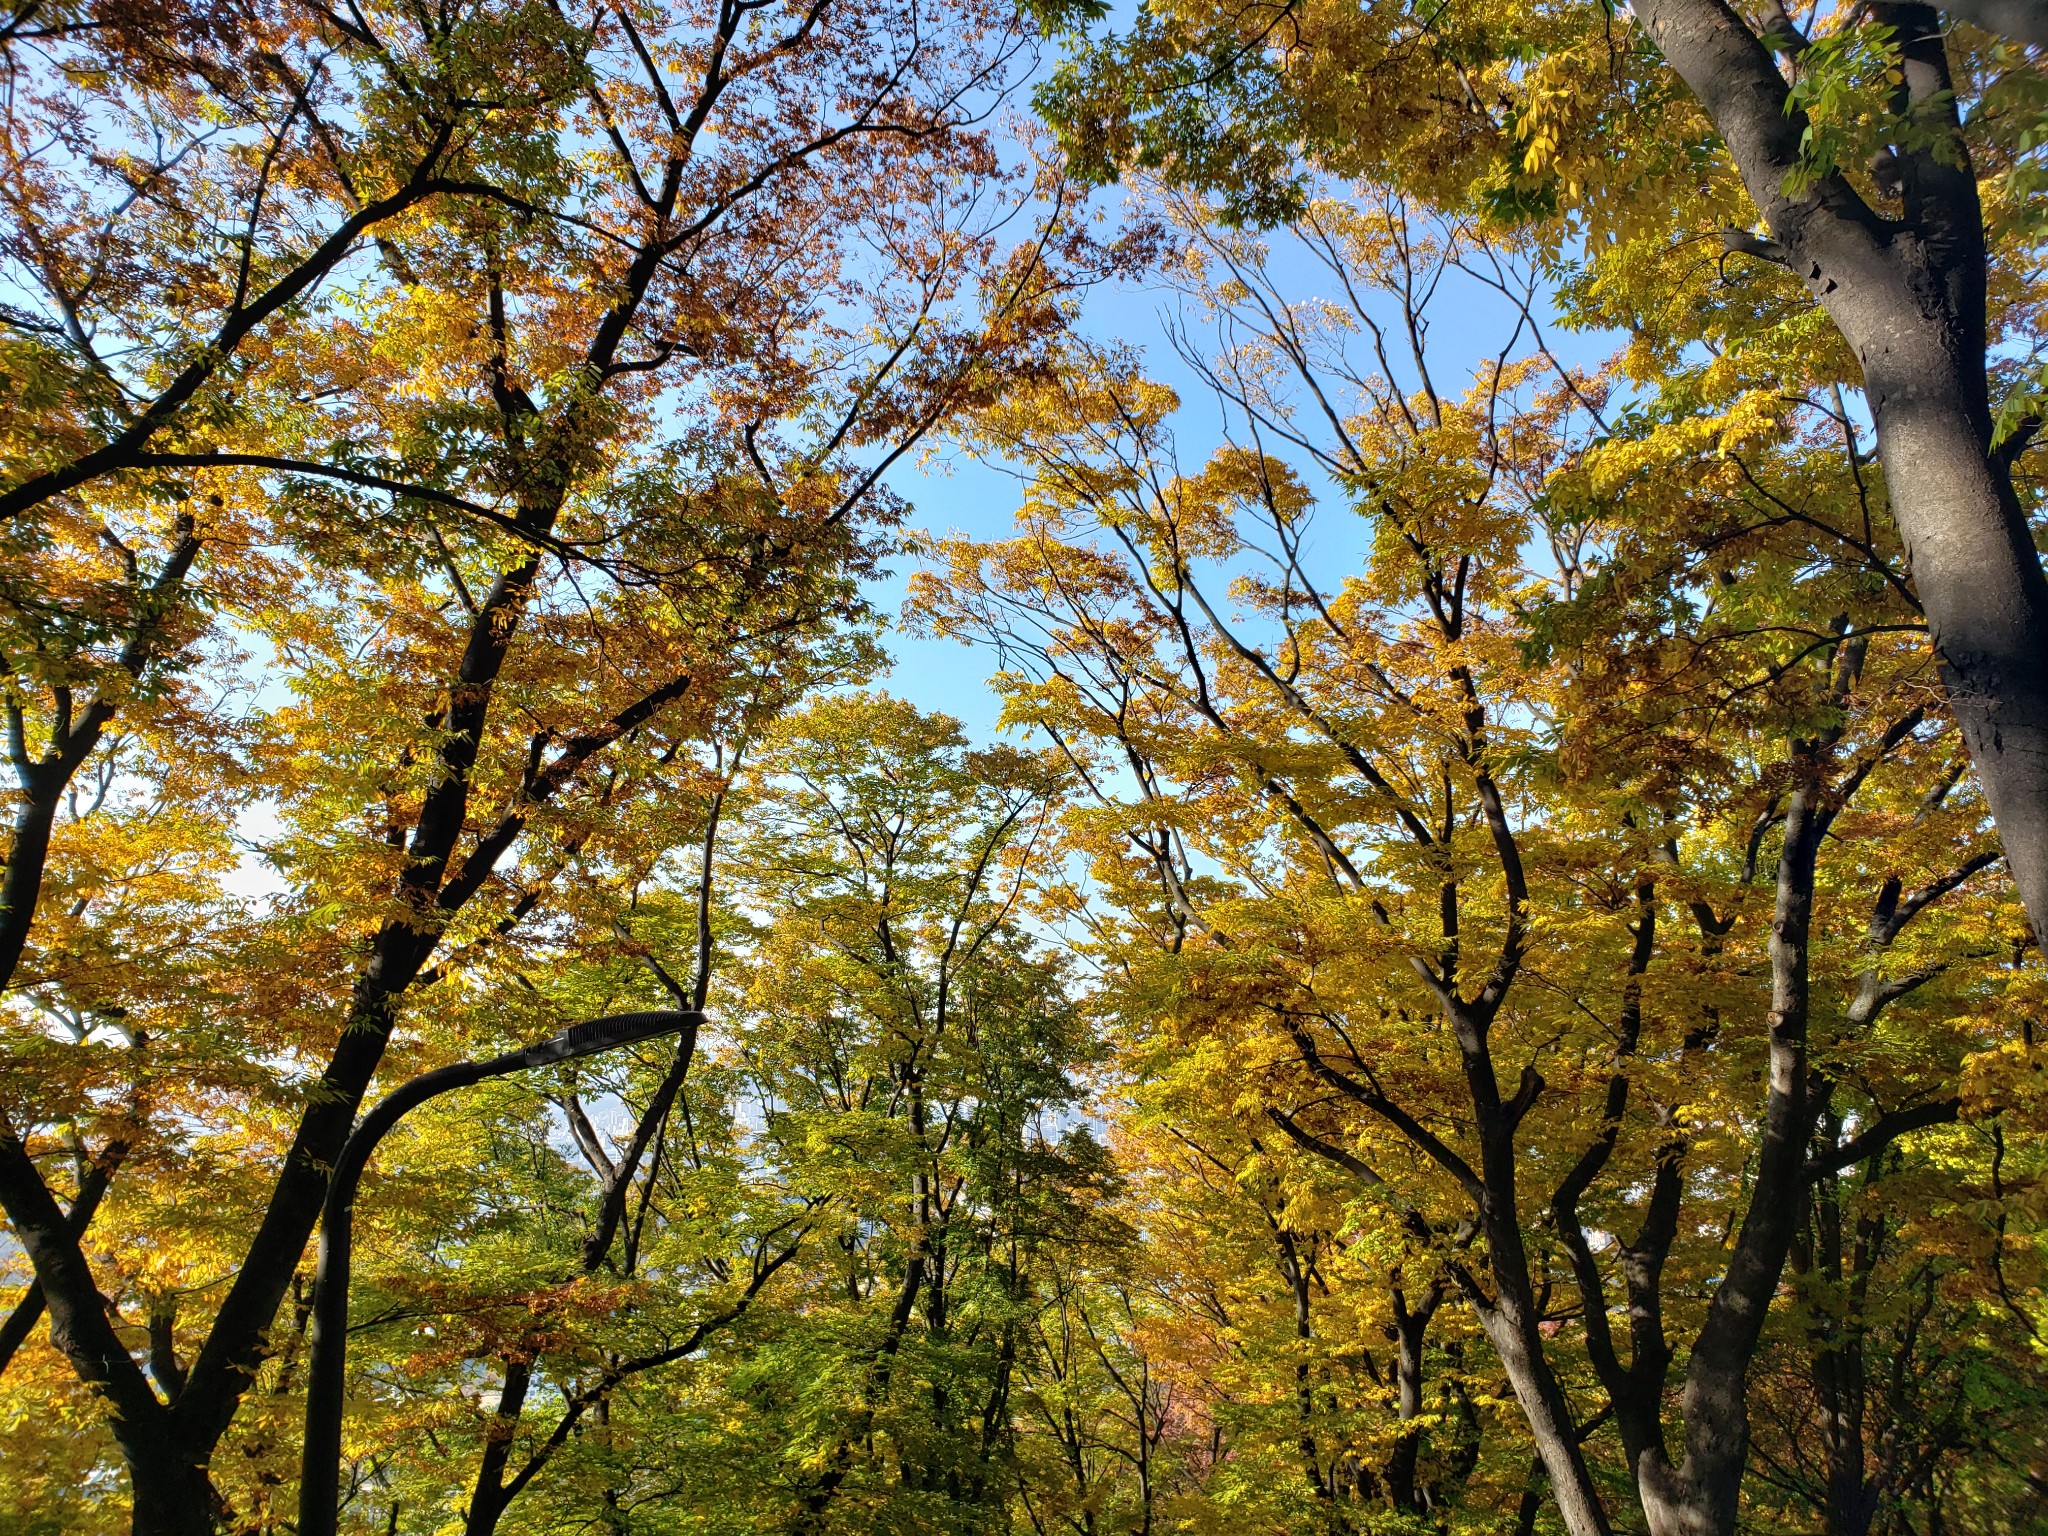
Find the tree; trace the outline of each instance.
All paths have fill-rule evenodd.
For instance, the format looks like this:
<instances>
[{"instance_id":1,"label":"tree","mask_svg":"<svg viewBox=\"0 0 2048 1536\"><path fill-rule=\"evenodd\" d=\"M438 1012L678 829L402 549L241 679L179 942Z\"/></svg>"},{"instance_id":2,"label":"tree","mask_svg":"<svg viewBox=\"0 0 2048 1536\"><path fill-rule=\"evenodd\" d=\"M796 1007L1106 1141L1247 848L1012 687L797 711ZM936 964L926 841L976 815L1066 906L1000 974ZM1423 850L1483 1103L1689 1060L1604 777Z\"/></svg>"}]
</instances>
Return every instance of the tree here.
<instances>
[{"instance_id":1,"label":"tree","mask_svg":"<svg viewBox=\"0 0 2048 1536\"><path fill-rule=\"evenodd\" d=\"M182 1320L188 1360L159 1392L132 1359L84 1252L38 1168L35 1097L13 1110L0 1150L0 1191L50 1314L53 1340L107 1405L136 1486L137 1530L209 1529L223 1511L206 1467L274 1346L269 1335L301 1260L331 1163L412 996L449 979L540 906L606 821L622 826L749 664L778 635L814 635L857 608L848 583L869 569L891 510L878 476L949 410L1002 387L1058 305L1071 241L1056 188L1041 227L1013 254L996 243L1001 222L1030 175L997 165L975 123L1029 31L1005 12L954 16L942 59L931 17L885 5L645 17L607 10L575 37L583 113L521 148L546 173L534 199L459 205L387 234L380 268L329 314L302 314L290 336L301 381L253 451L149 452L141 461L206 495L270 505L293 556L236 615L292 671L297 699L265 709L261 762L286 832L272 850L283 886L268 935L295 959L276 991L235 979L271 1062L216 1127L255 1117L270 1185L244 1191L252 1205L206 1315ZM660 405L687 401L684 428L668 434ZM582 154L586 127L609 149Z\"/></svg>"},{"instance_id":2,"label":"tree","mask_svg":"<svg viewBox=\"0 0 2048 1536\"><path fill-rule=\"evenodd\" d=\"M1058 965L1025 936L1025 905L1043 871L1054 780L1044 763L1011 748L969 753L956 723L882 695L824 698L786 720L763 759L741 859L748 903L771 914L748 961L748 1018L737 1042L756 1084L766 1136L799 1181L833 1202L810 1316L773 1344L782 1364L769 1411L789 1415L786 1528L985 1530L1011 1496L1013 1397L1049 1255L1084 1238L1107 1161L1084 1127L1069 1122L1089 1047Z\"/></svg>"},{"instance_id":3,"label":"tree","mask_svg":"<svg viewBox=\"0 0 2048 1536\"><path fill-rule=\"evenodd\" d=\"M1361 1211L1342 1178L1294 1156L1290 1144L1247 1097L1218 1094L1218 1081L1247 1070L1216 1041L1188 1049L1176 1030L1153 1027L1128 1042L1137 1106L1118 1145L1135 1187L1134 1209L1151 1259L1138 1278L1154 1301L1135 1332L1151 1353L1144 1365L1174 1404L1177 1431L1157 1457L1180 1477L1172 1507L1201 1509L1217 1531L1252 1516L1278 1528L1377 1533L1461 1528L1464 1518L1495 1513L1518 1494L1528 1456L1512 1423L1503 1423L1492 1373L1467 1367L1480 1342L1447 1283L1381 1228L1377 1211ZM1207 1429L1197 1475L1189 1476L1194 1450L1186 1420Z\"/></svg>"},{"instance_id":4,"label":"tree","mask_svg":"<svg viewBox=\"0 0 2048 1536\"><path fill-rule=\"evenodd\" d=\"M1511 1386L1568 1530L1609 1530L1614 1496L1595 1433L1620 1440L1617 1470L1653 1532L1733 1531L1750 1443L1745 1387L1812 1180L1956 1113L1964 1057L1989 1043L1969 1012L1996 982L1963 962L1987 942L1988 892L1962 917L1957 894L1997 860L1957 783L1908 592L1860 489L1855 443L1835 421L1803 437L1782 425L1782 391L1679 372L1619 426L1607 416L1608 382L1504 351L1461 398L1439 392L1422 346L1430 300L1462 273L1503 293L1517 335L1534 322L1532 289L1513 284L1513 256L1466 229L1430 233L1394 202L1370 214L1336 200L1312 204L1297 233L1345 299L1290 303L1260 248L1183 205L1186 270L1226 336L1207 372L1233 434L1198 474L1174 465L1167 394L1119 359L1083 356L1065 382L979 417L983 440L1027 466L1032 488L1023 535L987 549L955 544L920 597L943 631L987 639L1012 660L1009 713L1066 745L1149 880L1112 884L1135 947L1118 958L1189 1051L1214 1034L1228 1044L1231 1092L1264 1071L1256 1102L1277 1135L1342 1172L1475 1314ZM1345 490L1373 529L1363 573L1336 585L1307 564L1310 472ZM1546 532L1550 569L1524 561L1529 526ZM1923 1042L1910 1068L1889 1042L1896 1028ZM1401 388L1388 337L1417 347ZM1607 1320L1619 1294L1630 1323L1626 1347ZM1774 911L1763 920L1758 879L1775 882Z\"/></svg>"},{"instance_id":5,"label":"tree","mask_svg":"<svg viewBox=\"0 0 2048 1536\"><path fill-rule=\"evenodd\" d=\"M3 329L8 402L1 431L0 522L73 511L111 480L129 495L150 493L154 456L236 448L304 386L295 357L279 341L377 248L391 260L393 230L448 198L527 205L547 197L556 137L581 95L588 37L553 7L478 4L421 13L401 7L240 4L25 2L0 19L0 59L10 90L3 139L7 191L0 241L11 283Z\"/></svg>"},{"instance_id":6,"label":"tree","mask_svg":"<svg viewBox=\"0 0 2048 1536\"><path fill-rule=\"evenodd\" d=\"M621 1489L603 1480L617 1459L589 1443L618 1433L615 1410L649 1376L689 1360L749 1312L811 1235L817 1210L775 1181L750 1178L729 1073L698 1071L698 1038L687 1032L669 1054L585 1072L541 1101L521 1095L498 1113L505 1143L491 1163L542 1170L521 1205L504 1194L452 1196L394 1222L381 1271L362 1275L364 1333L382 1332L413 1386L432 1366L410 1359L421 1317L431 1317L447 1396L476 1406L439 1426L474 1456L474 1464L407 1446L413 1411L372 1385L391 1374L390 1356L358 1369L371 1386L356 1464L392 1505L454 1502L473 1536L495 1531L521 1496L563 1497L549 1485L566 1464L571 1485L615 1503ZM707 1008L717 959L719 842L732 781L766 723L800 693L871 661L858 637L799 647L786 636L754 658L755 678L711 724L707 761L670 763L657 791L618 796L642 801L626 840L579 838L571 855L579 887L552 925L520 946L500 942L467 965L471 1008L507 991L524 992L536 1035L548 1021L662 1006ZM438 1165L451 1182L474 1179L461 1149ZM608 1137L596 1127L607 1106L626 1111L621 1132ZM458 1150L477 1114L449 1111ZM469 1242L451 1259L445 1230L464 1230ZM474 1386L475 1363L487 1363L496 1385ZM564 1155L556 1115L584 1168ZM574 1228L550 1218L566 1207L580 1211ZM695 869L673 867L693 843Z\"/></svg>"},{"instance_id":7,"label":"tree","mask_svg":"<svg viewBox=\"0 0 2048 1536\"><path fill-rule=\"evenodd\" d=\"M1955 1518L1979 1529L2022 1529L2038 1493L2028 1480L2044 1458L2036 1429L2038 1383L2023 1366L2032 1346L2031 1320L2005 1305L2003 1235L1949 1204L1949 1189L2002 1207L2011 1190L2002 1162L2003 1130L1995 1123L1952 1130L1915 1158L1895 1149L1814 1180L1809 1214L1794 1247L1792 1267L1799 1304L1778 1317L1757 1390L1759 1417L1783 1417L1759 1442L1756 1477L1784 1491L1787 1521L1807 1509L1820 1516L1830 1536L1919 1529Z\"/></svg>"},{"instance_id":8,"label":"tree","mask_svg":"<svg viewBox=\"0 0 2048 1536\"><path fill-rule=\"evenodd\" d=\"M344 1518L352 1530L1188 1536L2026 1532L2048 1477L2043 1395L2043 968L2009 747L1980 728L2015 697L1977 664L2032 619L1966 634L1936 528L2030 528L2040 397L2042 94L2031 3L1977 6L1939 38L1914 7L1736 18L1704 0L1604 7L1178 6L1074 51L1041 92L1068 159L1004 136L1014 86L1093 0L794 0L417 11L41 0L5 20L8 296L0 311L0 683L12 763L0 903L0 1527L77 1535L287 1530L299 1472L312 1234L330 1165L366 1100L415 1073L627 1008L701 1007L704 1031L436 1100L382 1148L363 1188L346 1391ZM906 621L993 648L1010 743L871 689L886 659L873 585L908 546L926 556ZM1021 479L1014 538L906 538L908 457L941 436ZM1134 345L1083 336L1085 285L1128 275L1166 291L1175 393ZM1106 242L1074 179L1117 174L1135 194ZM1901 445L1930 440L1968 471L1934 485Z\"/></svg>"},{"instance_id":9,"label":"tree","mask_svg":"<svg viewBox=\"0 0 2048 1536\"><path fill-rule=\"evenodd\" d=\"M1234 215L1268 223L1298 210L1307 164L1433 200L1447 213L1540 223L1609 285L1663 250L1698 255L1703 241L1778 270L1773 296L1793 314L1809 303L1824 311L1846 349L1833 368L1862 389L1917 591L1941 654L1944 684L2037 931L2048 928L2048 589L2035 543L2032 487L2014 474L2037 429L2034 272L2040 225L2020 205L2038 178L2039 72L2029 54L1998 37L2038 38L2039 8L1961 6L1950 29L1931 5L1806 9L1804 27L1776 2L1742 14L1721 0L1659 0L1622 15L1605 6L1340 6L1279 2L1143 12L1131 34L1087 49L1040 96L1081 167L1104 180L1133 165L1164 167L1186 186L1226 193Z\"/></svg>"}]
</instances>

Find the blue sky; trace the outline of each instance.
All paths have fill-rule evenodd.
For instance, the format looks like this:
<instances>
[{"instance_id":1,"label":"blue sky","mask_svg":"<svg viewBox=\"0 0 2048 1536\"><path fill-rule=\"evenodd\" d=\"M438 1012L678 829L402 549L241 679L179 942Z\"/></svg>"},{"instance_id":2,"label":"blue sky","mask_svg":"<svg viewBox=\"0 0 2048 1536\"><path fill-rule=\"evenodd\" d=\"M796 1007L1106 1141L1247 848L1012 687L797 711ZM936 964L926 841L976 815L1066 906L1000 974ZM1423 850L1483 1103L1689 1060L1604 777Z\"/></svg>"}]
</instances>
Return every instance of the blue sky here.
<instances>
[{"instance_id":1,"label":"blue sky","mask_svg":"<svg viewBox=\"0 0 2048 1536\"><path fill-rule=\"evenodd\" d=\"M1097 288L1084 303L1079 329L1097 342L1115 340L1142 348L1149 375L1176 388L1183 404L1174 424L1183 464L1192 472L1221 440L1220 420L1204 386L1189 370L1170 343L1165 317L1193 318L1177 293L1163 283L1130 281ZM912 504L910 527L989 540L1009 535L1024 489L1016 477L940 442L924 461L910 460L895 467L887 482ZM956 642L922 638L897 629L886 638L895 666L881 686L924 707L959 718L974 738L985 740L994 733L1000 704L986 682L994 662L986 651ZM1491 360L1514 323L1515 312L1502 296L1455 274L1446 280L1429 338L1430 365L1440 391L1454 396ZM1334 498L1320 508L1311 543L1334 584L1363 551L1365 528ZM1573 366L1594 366L1612 346L1612 337L1564 333L1551 315L1544 315L1545 337L1559 356ZM1290 262L1282 251L1272 263L1297 301L1326 296L1328 273L1304 259ZM914 561L899 556L891 578L870 584L869 595L881 611L894 617L901 608ZM1096 195L1114 207L1123 195L1114 187ZM1516 355L1530 350L1525 339Z\"/></svg>"}]
</instances>

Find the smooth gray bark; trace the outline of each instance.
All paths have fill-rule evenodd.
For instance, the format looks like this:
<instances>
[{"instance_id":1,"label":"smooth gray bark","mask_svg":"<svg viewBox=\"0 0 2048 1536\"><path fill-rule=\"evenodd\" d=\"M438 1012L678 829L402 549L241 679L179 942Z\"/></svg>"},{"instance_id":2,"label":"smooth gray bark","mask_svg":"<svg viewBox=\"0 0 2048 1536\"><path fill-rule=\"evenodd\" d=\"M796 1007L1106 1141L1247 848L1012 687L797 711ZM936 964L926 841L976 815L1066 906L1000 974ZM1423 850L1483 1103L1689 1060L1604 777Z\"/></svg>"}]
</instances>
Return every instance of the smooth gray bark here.
<instances>
[{"instance_id":1,"label":"smooth gray bark","mask_svg":"<svg viewBox=\"0 0 2048 1536\"><path fill-rule=\"evenodd\" d=\"M1723 0L1641 0L1636 14L1718 129L1774 241L1774 254L1823 306L1860 362L1895 517L1941 665L1948 696L1997 824L2007 859L2036 934L2048 934L2048 583L2004 461L1995 450L1986 369L1986 254L1982 212L1954 102L1939 17L1926 5L1873 5L1873 16L1896 28L1904 71L1897 108L1917 124L1913 142L1895 148L1901 208L1896 219L1873 210L1839 173L1792 192L1806 119L1789 105L1787 83L1763 42ZM2012 4L2014 10L2038 19L2040 6Z\"/></svg>"},{"instance_id":2,"label":"smooth gray bark","mask_svg":"<svg viewBox=\"0 0 2048 1536\"><path fill-rule=\"evenodd\" d=\"M2039 0L1944 0L1940 7L1944 14L1996 35L2032 46L2048 48L2048 5Z\"/></svg>"}]
</instances>

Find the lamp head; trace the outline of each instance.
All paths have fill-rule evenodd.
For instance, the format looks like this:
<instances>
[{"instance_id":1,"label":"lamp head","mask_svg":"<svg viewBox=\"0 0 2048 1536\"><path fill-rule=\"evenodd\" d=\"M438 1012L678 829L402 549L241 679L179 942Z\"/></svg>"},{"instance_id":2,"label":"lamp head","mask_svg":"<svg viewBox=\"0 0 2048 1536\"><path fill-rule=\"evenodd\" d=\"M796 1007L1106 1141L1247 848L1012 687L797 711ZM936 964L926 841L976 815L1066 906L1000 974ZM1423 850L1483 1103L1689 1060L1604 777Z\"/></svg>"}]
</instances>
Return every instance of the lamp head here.
<instances>
[{"instance_id":1,"label":"lamp head","mask_svg":"<svg viewBox=\"0 0 2048 1536\"><path fill-rule=\"evenodd\" d=\"M700 1028L705 1020L705 1013L695 1010L661 1010L611 1015L579 1023L519 1053L523 1065L536 1065L584 1057L636 1042Z\"/></svg>"}]
</instances>

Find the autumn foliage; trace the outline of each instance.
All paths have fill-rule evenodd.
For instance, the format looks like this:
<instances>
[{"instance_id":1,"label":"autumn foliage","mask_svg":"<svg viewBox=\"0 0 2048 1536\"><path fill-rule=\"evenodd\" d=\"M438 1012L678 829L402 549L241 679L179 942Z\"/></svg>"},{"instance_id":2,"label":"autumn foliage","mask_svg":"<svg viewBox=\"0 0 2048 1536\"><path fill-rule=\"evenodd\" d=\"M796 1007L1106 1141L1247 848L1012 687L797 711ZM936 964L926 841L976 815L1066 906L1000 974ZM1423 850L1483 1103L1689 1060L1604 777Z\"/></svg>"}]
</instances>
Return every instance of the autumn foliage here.
<instances>
[{"instance_id":1,"label":"autumn foliage","mask_svg":"<svg viewBox=\"0 0 2048 1536\"><path fill-rule=\"evenodd\" d=\"M707 0L701 4L26 1L0 15L0 659L9 769L0 911L0 1533L297 1531L317 1240L330 1171L365 1109L411 1077L612 1014L684 1009L702 1025L430 1099L380 1146L356 1203L338 1502L345 1532L1441 1536L2031 1533L2048 1511L2048 976L2048 594L2039 557L2047 21L2032 2L1830 7L1187 0L1138 10L969 0ZM896 633L973 647L1002 723L979 740L890 654ZM1008 532L946 532L937 455L1014 484Z\"/></svg>"}]
</instances>

